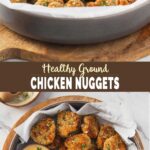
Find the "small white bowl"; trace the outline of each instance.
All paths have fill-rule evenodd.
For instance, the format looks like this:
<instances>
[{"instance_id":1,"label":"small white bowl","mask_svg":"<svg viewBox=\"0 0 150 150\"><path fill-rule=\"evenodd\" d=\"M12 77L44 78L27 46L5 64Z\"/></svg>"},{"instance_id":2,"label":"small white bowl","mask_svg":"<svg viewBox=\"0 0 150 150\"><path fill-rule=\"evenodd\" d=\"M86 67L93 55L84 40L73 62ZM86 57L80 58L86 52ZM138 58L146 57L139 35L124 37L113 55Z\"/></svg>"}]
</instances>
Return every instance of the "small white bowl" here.
<instances>
[{"instance_id":1,"label":"small white bowl","mask_svg":"<svg viewBox=\"0 0 150 150\"><path fill-rule=\"evenodd\" d=\"M8 102L4 103L6 104L13 107L22 107L27 105L31 103L35 100L36 100L36 99L39 94L39 92L32 92L33 94L32 96L26 99L20 100L21 101L12 100ZM30 93L31 93L31 92L30 92Z\"/></svg>"}]
</instances>

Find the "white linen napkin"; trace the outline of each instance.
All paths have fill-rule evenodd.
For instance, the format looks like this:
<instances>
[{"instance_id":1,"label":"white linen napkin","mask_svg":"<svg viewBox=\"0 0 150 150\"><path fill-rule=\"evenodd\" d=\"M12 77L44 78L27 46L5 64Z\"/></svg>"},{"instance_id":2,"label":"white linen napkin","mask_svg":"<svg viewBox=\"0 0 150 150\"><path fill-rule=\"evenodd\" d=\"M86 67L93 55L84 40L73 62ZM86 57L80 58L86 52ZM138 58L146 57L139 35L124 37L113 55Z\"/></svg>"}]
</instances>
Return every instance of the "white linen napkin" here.
<instances>
[{"instance_id":1,"label":"white linen napkin","mask_svg":"<svg viewBox=\"0 0 150 150\"><path fill-rule=\"evenodd\" d=\"M12 128L12 126L16 123L16 119L17 121L24 113L25 112L21 109L11 107L4 104L0 102L0 127L3 128L7 128L8 130Z\"/></svg>"},{"instance_id":2,"label":"white linen napkin","mask_svg":"<svg viewBox=\"0 0 150 150\"><path fill-rule=\"evenodd\" d=\"M77 111L70 105L66 103L61 104L53 108L46 110L38 111L34 113L22 124L15 129L15 131L21 138L24 142L27 142L29 140L30 136L30 131L33 125L44 116L47 115L51 116L51 117L57 114L58 112L59 111L68 109L77 113L80 115L82 115L95 114L98 118L101 124L102 123L108 123L112 125L115 129L121 136L129 147L133 144L129 139L129 138L134 136L137 126L136 124L130 116L127 110L125 105L112 102L112 104L106 102L103 102L99 103L89 103L84 105L81 109ZM134 146L134 150L136 149Z\"/></svg>"}]
</instances>

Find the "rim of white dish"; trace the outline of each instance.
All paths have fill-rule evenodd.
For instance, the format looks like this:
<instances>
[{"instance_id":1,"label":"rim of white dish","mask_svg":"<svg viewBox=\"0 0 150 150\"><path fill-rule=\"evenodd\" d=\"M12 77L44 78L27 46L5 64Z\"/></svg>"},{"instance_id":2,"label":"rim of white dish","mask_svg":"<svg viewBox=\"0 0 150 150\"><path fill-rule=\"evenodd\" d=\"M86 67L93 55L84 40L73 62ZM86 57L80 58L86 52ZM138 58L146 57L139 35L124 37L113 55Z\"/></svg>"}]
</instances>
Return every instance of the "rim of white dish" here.
<instances>
[{"instance_id":1,"label":"rim of white dish","mask_svg":"<svg viewBox=\"0 0 150 150\"><path fill-rule=\"evenodd\" d=\"M33 11L32 12L24 8L24 10L22 9L23 7L23 4L12 4L11 3L9 7L5 5L7 7L13 10L15 10L23 13L37 17L50 18L64 20L79 20L96 19L106 19L112 17L120 16L121 15L130 13L143 7L149 5L150 7L150 1L148 0L138 0L138 2L133 2L135 3L125 6L105 6L108 7L114 7L113 9L116 11L112 12L108 12L104 10L102 11L104 12L103 15L98 14L97 16L89 16L90 14L92 15L92 11L87 14L83 16L77 15L76 16L74 11L71 15L66 13L67 14L61 14L63 11L65 9L69 12L68 10L71 9L73 10L82 9L83 12L88 9L92 9L91 10L95 9L99 9L99 7L94 7L72 8L54 8L49 8L41 6L37 6L28 4L24 4L24 6L27 5L32 10L33 7ZM116 10L120 7L125 8L122 10ZM42 11L39 12L42 14L37 14L41 7ZM17 6L17 10L16 8L14 9L13 6ZM2 4L1 1L0 3ZM53 10L55 9L55 11ZM109 14L106 14L107 13Z\"/></svg>"}]
</instances>

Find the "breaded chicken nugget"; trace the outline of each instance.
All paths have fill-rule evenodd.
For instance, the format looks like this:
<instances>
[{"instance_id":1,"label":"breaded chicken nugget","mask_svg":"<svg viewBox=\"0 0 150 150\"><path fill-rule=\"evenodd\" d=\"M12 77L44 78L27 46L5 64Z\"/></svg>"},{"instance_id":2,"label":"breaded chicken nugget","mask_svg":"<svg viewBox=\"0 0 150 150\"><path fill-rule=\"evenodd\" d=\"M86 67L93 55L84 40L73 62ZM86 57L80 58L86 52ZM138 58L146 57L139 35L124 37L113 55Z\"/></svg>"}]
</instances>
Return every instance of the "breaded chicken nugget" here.
<instances>
[{"instance_id":1,"label":"breaded chicken nugget","mask_svg":"<svg viewBox=\"0 0 150 150\"><path fill-rule=\"evenodd\" d=\"M125 144L121 138L118 134L115 135L109 138L105 141L103 150L127 150L127 149Z\"/></svg>"},{"instance_id":2,"label":"breaded chicken nugget","mask_svg":"<svg viewBox=\"0 0 150 150\"><path fill-rule=\"evenodd\" d=\"M57 2L54 1L54 2L49 3L48 7L53 8L59 7L63 7L65 5L63 3Z\"/></svg>"},{"instance_id":3,"label":"breaded chicken nugget","mask_svg":"<svg viewBox=\"0 0 150 150\"><path fill-rule=\"evenodd\" d=\"M49 118L45 118L40 121L32 127L31 132L31 137L33 140L34 141L39 144L45 145L49 145L49 144L53 143L53 142L55 138L55 133L56 128L54 120L52 118L48 117Z\"/></svg>"},{"instance_id":4,"label":"breaded chicken nugget","mask_svg":"<svg viewBox=\"0 0 150 150\"><path fill-rule=\"evenodd\" d=\"M89 116L85 116L83 119L83 124L81 125L82 131L82 132L86 134L91 138L97 138L99 131L99 124L95 116L91 115L87 115Z\"/></svg>"},{"instance_id":5,"label":"breaded chicken nugget","mask_svg":"<svg viewBox=\"0 0 150 150\"><path fill-rule=\"evenodd\" d=\"M86 5L88 7L93 7L97 6L96 2L87 2Z\"/></svg>"},{"instance_id":6,"label":"breaded chicken nugget","mask_svg":"<svg viewBox=\"0 0 150 150\"><path fill-rule=\"evenodd\" d=\"M48 8L49 3L53 0L36 0L38 1L34 4L38 5L47 6Z\"/></svg>"},{"instance_id":7,"label":"breaded chicken nugget","mask_svg":"<svg viewBox=\"0 0 150 150\"><path fill-rule=\"evenodd\" d=\"M67 148L67 150L91 150L92 149L92 145L90 137L86 134L79 134L72 136L66 139L65 144L65 145Z\"/></svg>"},{"instance_id":8,"label":"breaded chicken nugget","mask_svg":"<svg viewBox=\"0 0 150 150\"><path fill-rule=\"evenodd\" d=\"M47 6L47 7L55 7L59 5L60 6L61 5L61 6L64 5L64 1L63 0L37 0L37 2L35 3L37 5ZM60 3L58 4L58 3ZM57 3L57 4L56 3ZM56 5L55 4L56 4ZM58 5L57 4L58 4ZM59 4L60 4L60 5Z\"/></svg>"},{"instance_id":9,"label":"breaded chicken nugget","mask_svg":"<svg viewBox=\"0 0 150 150\"><path fill-rule=\"evenodd\" d=\"M132 3L136 0L96 0L95 3L96 6L109 6L122 5L127 5Z\"/></svg>"},{"instance_id":10,"label":"breaded chicken nugget","mask_svg":"<svg viewBox=\"0 0 150 150\"><path fill-rule=\"evenodd\" d=\"M102 125L100 129L100 131L98 135L97 141L97 145L98 149L103 149L104 143L106 139L111 137L112 136L116 134L116 132L111 126L107 125Z\"/></svg>"},{"instance_id":11,"label":"breaded chicken nugget","mask_svg":"<svg viewBox=\"0 0 150 150\"><path fill-rule=\"evenodd\" d=\"M84 3L80 0L68 0L68 1L65 6L68 7L83 7L84 5Z\"/></svg>"},{"instance_id":12,"label":"breaded chicken nugget","mask_svg":"<svg viewBox=\"0 0 150 150\"><path fill-rule=\"evenodd\" d=\"M57 122L58 128L57 126L58 131L58 135L64 138L68 137L71 133L78 131L80 129L79 125L80 127L80 120L81 120L79 115L73 112L67 111L63 111L58 113Z\"/></svg>"}]
</instances>

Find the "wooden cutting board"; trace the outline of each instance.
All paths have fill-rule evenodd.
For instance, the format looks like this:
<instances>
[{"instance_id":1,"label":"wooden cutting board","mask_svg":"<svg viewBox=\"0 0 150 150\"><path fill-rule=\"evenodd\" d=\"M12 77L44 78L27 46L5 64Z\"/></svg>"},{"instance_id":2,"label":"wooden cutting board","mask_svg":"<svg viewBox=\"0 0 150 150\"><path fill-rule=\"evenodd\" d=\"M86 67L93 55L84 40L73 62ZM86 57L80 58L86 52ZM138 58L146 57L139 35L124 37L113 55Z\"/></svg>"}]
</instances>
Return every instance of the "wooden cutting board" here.
<instances>
[{"instance_id":1,"label":"wooden cutting board","mask_svg":"<svg viewBox=\"0 0 150 150\"><path fill-rule=\"evenodd\" d=\"M41 42L24 37L15 33L4 26L0 24L0 59L2 60L8 58L16 58L27 59L33 61L134 61L139 59L145 56L150 55L150 24L145 27L139 31L133 34L123 38L116 40L108 42L90 45L83 45L73 46L63 45L53 44Z\"/></svg>"}]
</instances>

